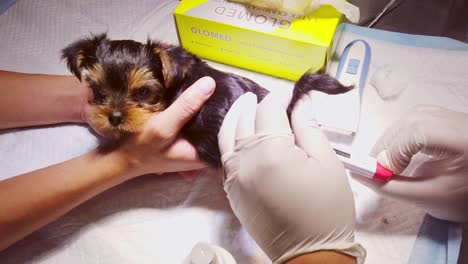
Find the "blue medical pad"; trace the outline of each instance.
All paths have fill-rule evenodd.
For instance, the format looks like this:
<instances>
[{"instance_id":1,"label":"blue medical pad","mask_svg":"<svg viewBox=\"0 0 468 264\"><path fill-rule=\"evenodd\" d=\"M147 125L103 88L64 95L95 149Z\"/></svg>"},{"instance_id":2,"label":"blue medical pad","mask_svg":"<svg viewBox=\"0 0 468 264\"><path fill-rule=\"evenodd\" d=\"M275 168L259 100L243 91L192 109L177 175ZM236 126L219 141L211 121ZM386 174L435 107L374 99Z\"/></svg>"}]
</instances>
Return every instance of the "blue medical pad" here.
<instances>
[{"instance_id":1,"label":"blue medical pad","mask_svg":"<svg viewBox=\"0 0 468 264\"><path fill-rule=\"evenodd\" d=\"M17 1L15 0L0 0L0 15L4 12Z\"/></svg>"},{"instance_id":2,"label":"blue medical pad","mask_svg":"<svg viewBox=\"0 0 468 264\"><path fill-rule=\"evenodd\" d=\"M419 233L414 245L408 264L424 264L428 263L435 264L456 264L458 259L461 242L462 233L460 224L450 222L437 219L428 215L426 215L419 231Z\"/></svg>"}]
</instances>

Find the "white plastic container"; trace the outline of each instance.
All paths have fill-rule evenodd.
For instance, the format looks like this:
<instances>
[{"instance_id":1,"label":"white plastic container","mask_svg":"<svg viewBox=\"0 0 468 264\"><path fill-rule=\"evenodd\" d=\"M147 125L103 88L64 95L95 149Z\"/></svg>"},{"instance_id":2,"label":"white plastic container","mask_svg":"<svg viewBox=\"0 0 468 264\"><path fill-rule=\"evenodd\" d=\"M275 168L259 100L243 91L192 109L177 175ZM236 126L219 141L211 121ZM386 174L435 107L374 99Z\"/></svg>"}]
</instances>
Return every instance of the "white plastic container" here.
<instances>
[{"instance_id":1,"label":"white plastic container","mask_svg":"<svg viewBox=\"0 0 468 264\"><path fill-rule=\"evenodd\" d=\"M184 260L183 264L237 264L235 260L230 253L223 248L218 246L212 245L207 243L199 242L192 249L190 253Z\"/></svg>"}]
</instances>

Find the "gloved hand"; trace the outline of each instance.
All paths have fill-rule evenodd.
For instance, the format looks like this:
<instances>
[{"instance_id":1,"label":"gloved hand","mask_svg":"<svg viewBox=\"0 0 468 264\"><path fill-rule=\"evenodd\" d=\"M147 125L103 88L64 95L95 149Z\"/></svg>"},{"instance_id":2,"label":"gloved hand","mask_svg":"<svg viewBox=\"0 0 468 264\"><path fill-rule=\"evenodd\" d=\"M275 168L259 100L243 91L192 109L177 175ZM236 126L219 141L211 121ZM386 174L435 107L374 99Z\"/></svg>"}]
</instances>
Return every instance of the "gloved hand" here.
<instances>
[{"instance_id":1,"label":"gloved hand","mask_svg":"<svg viewBox=\"0 0 468 264\"><path fill-rule=\"evenodd\" d=\"M291 95L270 93L257 107L255 94L248 93L242 96L235 102L226 116L218 136L222 159L226 175L224 187L231 206L238 219L257 243L274 263L282 263L301 254L322 250L332 250L356 257L360 263L365 259L365 250L354 241L355 219L355 206L352 192L342 164L337 159L326 138L316 125L315 119L310 117L310 99L301 99L292 113L293 134L285 111Z\"/></svg>"},{"instance_id":2,"label":"gloved hand","mask_svg":"<svg viewBox=\"0 0 468 264\"><path fill-rule=\"evenodd\" d=\"M414 169L411 176L394 176L391 181L383 184L354 175L356 179L382 194L414 203L436 218L458 222L468 222L468 114L453 111L433 106L422 106L415 109L390 127L384 134L375 146L375 152L379 153L378 160L381 164L399 174L408 166L412 158L416 153L420 152L431 156L430 160L421 164Z\"/></svg>"}]
</instances>

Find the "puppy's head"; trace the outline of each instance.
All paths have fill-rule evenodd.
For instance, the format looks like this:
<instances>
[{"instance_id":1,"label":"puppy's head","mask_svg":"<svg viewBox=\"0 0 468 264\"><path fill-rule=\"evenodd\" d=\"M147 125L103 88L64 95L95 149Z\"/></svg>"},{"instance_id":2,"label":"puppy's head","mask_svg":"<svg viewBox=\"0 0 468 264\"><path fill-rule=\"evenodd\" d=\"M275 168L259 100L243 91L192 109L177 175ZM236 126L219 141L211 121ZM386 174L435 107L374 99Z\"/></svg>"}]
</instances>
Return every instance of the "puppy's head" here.
<instances>
[{"instance_id":1,"label":"puppy's head","mask_svg":"<svg viewBox=\"0 0 468 264\"><path fill-rule=\"evenodd\" d=\"M103 134L120 135L124 133L131 133L140 131L145 123L152 115L165 109L168 103L165 99L165 95L168 89L172 89L173 84L184 77L183 70L170 54L174 46L162 43L148 41L147 45L130 40L111 41L103 34L74 42L62 51L62 58L65 59L70 70L80 81L85 81L91 90L93 95L89 102L91 106L91 114L89 122L93 129Z\"/></svg>"}]
</instances>

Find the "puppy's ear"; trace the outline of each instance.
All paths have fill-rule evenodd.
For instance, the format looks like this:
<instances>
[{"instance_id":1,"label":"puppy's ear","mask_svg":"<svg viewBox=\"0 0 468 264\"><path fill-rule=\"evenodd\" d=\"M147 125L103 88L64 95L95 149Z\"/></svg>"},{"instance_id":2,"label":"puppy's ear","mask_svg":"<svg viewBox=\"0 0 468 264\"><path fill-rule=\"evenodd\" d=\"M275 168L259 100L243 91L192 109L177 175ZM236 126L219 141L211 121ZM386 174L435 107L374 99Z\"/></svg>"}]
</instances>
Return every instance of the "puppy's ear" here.
<instances>
[{"instance_id":1,"label":"puppy's ear","mask_svg":"<svg viewBox=\"0 0 468 264\"><path fill-rule=\"evenodd\" d=\"M62 54L61 58L65 60L70 71L81 81L82 74L82 70L88 68L92 65L97 61L96 55L96 51L101 43L108 40L106 34L104 33L99 35L93 35L89 38L79 40L71 44L62 50Z\"/></svg>"},{"instance_id":2,"label":"puppy's ear","mask_svg":"<svg viewBox=\"0 0 468 264\"><path fill-rule=\"evenodd\" d=\"M182 82L189 72L192 64L193 56L180 47L163 42L153 42L150 40L148 40L146 47L156 56L160 59L162 68L162 73L164 80L165 87L168 88L179 85Z\"/></svg>"}]
</instances>

